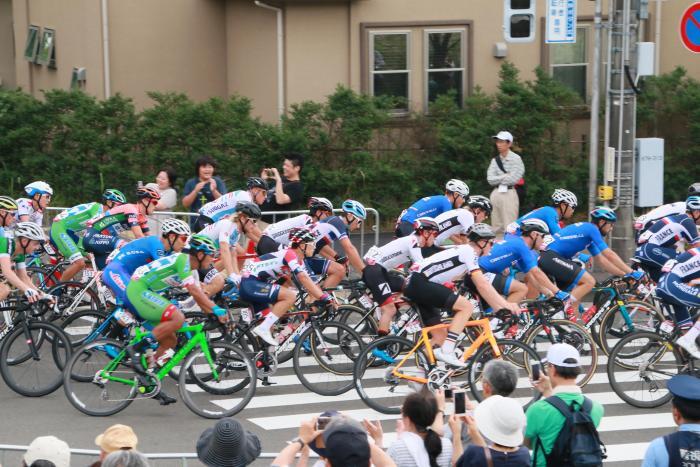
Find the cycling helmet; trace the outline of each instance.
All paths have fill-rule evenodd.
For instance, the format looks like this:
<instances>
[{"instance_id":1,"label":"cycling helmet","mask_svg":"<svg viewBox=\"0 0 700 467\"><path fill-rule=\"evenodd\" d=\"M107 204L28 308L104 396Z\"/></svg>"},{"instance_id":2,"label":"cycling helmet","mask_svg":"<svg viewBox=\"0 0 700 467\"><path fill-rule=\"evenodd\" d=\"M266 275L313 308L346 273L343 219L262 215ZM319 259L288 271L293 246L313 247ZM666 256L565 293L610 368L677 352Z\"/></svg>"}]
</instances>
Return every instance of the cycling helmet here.
<instances>
[{"instance_id":1,"label":"cycling helmet","mask_svg":"<svg viewBox=\"0 0 700 467\"><path fill-rule=\"evenodd\" d=\"M14 229L14 233L15 237L23 237L32 240L43 242L45 241L45 235L43 229L38 225L32 222L19 222Z\"/></svg>"},{"instance_id":2,"label":"cycling helmet","mask_svg":"<svg viewBox=\"0 0 700 467\"><path fill-rule=\"evenodd\" d=\"M345 200L342 205L342 210L347 213L353 214L355 216L363 220L366 219L366 210L364 206L360 202L353 200Z\"/></svg>"},{"instance_id":3,"label":"cycling helmet","mask_svg":"<svg viewBox=\"0 0 700 467\"><path fill-rule=\"evenodd\" d=\"M37 194L43 195L44 194L53 195L53 191L49 184L43 181L37 181L29 184L25 186L25 191L29 196L33 196Z\"/></svg>"},{"instance_id":4,"label":"cycling helmet","mask_svg":"<svg viewBox=\"0 0 700 467\"><path fill-rule=\"evenodd\" d=\"M688 194L689 196L696 195L700 195L700 181L689 186L688 190Z\"/></svg>"},{"instance_id":5,"label":"cycling helmet","mask_svg":"<svg viewBox=\"0 0 700 467\"><path fill-rule=\"evenodd\" d=\"M161 234L166 235L170 233L174 233L178 235L191 235L191 231L189 225L185 222L181 220L174 218L168 218L163 221L161 228Z\"/></svg>"},{"instance_id":6,"label":"cycling helmet","mask_svg":"<svg viewBox=\"0 0 700 467\"><path fill-rule=\"evenodd\" d=\"M296 227L291 229L288 235L291 244L299 244L310 243L314 242L315 237L312 231L312 228L308 226L302 227Z\"/></svg>"},{"instance_id":7,"label":"cycling helmet","mask_svg":"<svg viewBox=\"0 0 700 467\"><path fill-rule=\"evenodd\" d=\"M550 233L549 227L543 220L534 218L532 219L527 219L522 222L520 229L522 233L538 232L546 235Z\"/></svg>"},{"instance_id":8,"label":"cycling helmet","mask_svg":"<svg viewBox=\"0 0 700 467\"><path fill-rule=\"evenodd\" d=\"M689 211L700 210L700 195L695 195L687 198L686 203L686 210Z\"/></svg>"},{"instance_id":9,"label":"cycling helmet","mask_svg":"<svg viewBox=\"0 0 700 467\"><path fill-rule=\"evenodd\" d=\"M482 223L475 223L469 231L468 238L471 241L478 241L486 239L494 239L496 236L492 229L490 225Z\"/></svg>"},{"instance_id":10,"label":"cycling helmet","mask_svg":"<svg viewBox=\"0 0 700 467\"><path fill-rule=\"evenodd\" d=\"M466 183L460 180L456 179L450 179L446 184L446 191L453 192L458 194L465 198L469 195L469 189Z\"/></svg>"},{"instance_id":11,"label":"cycling helmet","mask_svg":"<svg viewBox=\"0 0 700 467\"><path fill-rule=\"evenodd\" d=\"M0 196L0 209L2 209L8 211L15 211L19 208L15 200L8 196Z\"/></svg>"},{"instance_id":12,"label":"cycling helmet","mask_svg":"<svg viewBox=\"0 0 700 467\"><path fill-rule=\"evenodd\" d=\"M617 222L617 217L615 213L612 209L602 206L598 206L590 212L591 219L597 220L601 219L610 222Z\"/></svg>"},{"instance_id":13,"label":"cycling helmet","mask_svg":"<svg viewBox=\"0 0 700 467\"><path fill-rule=\"evenodd\" d=\"M207 255L214 256L218 250L213 240L208 237L200 234L196 234L191 237L189 241L188 248L190 253L199 252L203 252Z\"/></svg>"},{"instance_id":14,"label":"cycling helmet","mask_svg":"<svg viewBox=\"0 0 700 467\"><path fill-rule=\"evenodd\" d=\"M125 195L120 191L116 189L106 189L103 194L102 197L104 201L111 201L116 202L124 205L127 201Z\"/></svg>"},{"instance_id":15,"label":"cycling helmet","mask_svg":"<svg viewBox=\"0 0 700 467\"><path fill-rule=\"evenodd\" d=\"M438 232L439 228L438 224L432 218L426 217L422 217L415 220L413 224L413 227L416 232L423 231L433 231Z\"/></svg>"},{"instance_id":16,"label":"cycling helmet","mask_svg":"<svg viewBox=\"0 0 700 467\"><path fill-rule=\"evenodd\" d=\"M161 196L158 191L152 188L146 187L142 187L137 189L136 193L138 199L143 199L160 200Z\"/></svg>"},{"instance_id":17,"label":"cycling helmet","mask_svg":"<svg viewBox=\"0 0 700 467\"><path fill-rule=\"evenodd\" d=\"M308 207L312 210L320 210L329 212L333 212L333 205L329 199L321 197L310 197Z\"/></svg>"},{"instance_id":18,"label":"cycling helmet","mask_svg":"<svg viewBox=\"0 0 700 467\"><path fill-rule=\"evenodd\" d=\"M578 203L576 195L570 191L560 188L556 188L551 197L554 204L565 203L573 208L577 208Z\"/></svg>"},{"instance_id":19,"label":"cycling helmet","mask_svg":"<svg viewBox=\"0 0 700 467\"><path fill-rule=\"evenodd\" d=\"M473 209L479 208L485 211L489 214L492 212L492 205L490 201L487 197L480 195L475 195L468 198L468 206Z\"/></svg>"},{"instance_id":20,"label":"cycling helmet","mask_svg":"<svg viewBox=\"0 0 700 467\"><path fill-rule=\"evenodd\" d=\"M247 181L247 189L258 188L260 188L264 190L267 190L267 185L265 181L261 178L259 177L250 177Z\"/></svg>"},{"instance_id":21,"label":"cycling helmet","mask_svg":"<svg viewBox=\"0 0 700 467\"><path fill-rule=\"evenodd\" d=\"M241 213L252 219L260 219L262 215L261 210L257 204L251 202L245 201L240 201L235 205L235 210L237 213Z\"/></svg>"}]
</instances>

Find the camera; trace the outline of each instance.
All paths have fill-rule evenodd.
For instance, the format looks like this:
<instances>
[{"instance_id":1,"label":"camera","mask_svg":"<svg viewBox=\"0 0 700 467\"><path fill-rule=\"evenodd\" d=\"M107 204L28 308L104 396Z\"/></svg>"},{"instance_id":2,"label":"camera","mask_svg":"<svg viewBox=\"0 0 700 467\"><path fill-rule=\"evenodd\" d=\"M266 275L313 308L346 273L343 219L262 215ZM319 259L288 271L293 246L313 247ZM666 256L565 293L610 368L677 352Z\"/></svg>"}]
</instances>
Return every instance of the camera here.
<instances>
[{"instance_id":1,"label":"camera","mask_svg":"<svg viewBox=\"0 0 700 467\"><path fill-rule=\"evenodd\" d=\"M331 420L331 417L320 417L317 419L316 426L316 430L321 431L325 430L326 427Z\"/></svg>"}]
</instances>

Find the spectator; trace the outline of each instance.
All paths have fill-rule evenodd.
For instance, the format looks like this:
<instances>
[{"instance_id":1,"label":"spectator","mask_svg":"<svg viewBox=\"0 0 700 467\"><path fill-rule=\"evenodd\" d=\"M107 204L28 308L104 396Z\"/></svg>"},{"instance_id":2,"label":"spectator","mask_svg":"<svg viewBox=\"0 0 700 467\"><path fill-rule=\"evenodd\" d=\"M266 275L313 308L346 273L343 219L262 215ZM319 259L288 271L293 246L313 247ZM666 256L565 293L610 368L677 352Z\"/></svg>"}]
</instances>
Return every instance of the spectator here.
<instances>
[{"instance_id":1,"label":"spectator","mask_svg":"<svg viewBox=\"0 0 700 467\"><path fill-rule=\"evenodd\" d=\"M227 466L241 467L252 463L261 454L261 443L257 436L243 427L237 420L230 418L223 418L217 422L213 428L209 428L202 432L196 445L197 456L201 462L208 466L214 467Z\"/></svg>"},{"instance_id":2,"label":"spectator","mask_svg":"<svg viewBox=\"0 0 700 467\"><path fill-rule=\"evenodd\" d=\"M156 211L170 211L177 205L177 193L175 189L176 175L174 171L170 168L164 168L158 172L155 183L150 183L146 184L146 188L152 188L160 193L161 198L156 206ZM149 229L153 232L160 232L160 220L162 215L154 214L149 218Z\"/></svg>"},{"instance_id":3,"label":"spectator","mask_svg":"<svg viewBox=\"0 0 700 467\"><path fill-rule=\"evenodd\" d=\"M661 467L691 465L696 465L700 457L700 378L686 374L673 376L667 383L667 388L673 395L671 412L675 423L679 426L678 431L665 436L654 439L648 447L641 467Z\"/></svg>"},{"instance_id":4,"label":"spectator","mask_svg":"<svg viewBox=\"0 0 700 467\"><path fill-rule=\"evenodd\" d=\"M494 395L506 397L510 396L516 388L518 377L517 369L512 363L504 360L494 359L487 362L483 369L482 378L482 393L484 398L488 398Z\"/></svg>"},{"instance_id":5,"label":"spectator","mask_svg":"<svg viewBox=\"0 0 700 467\"><path fill-rule=\"evenodd\" d=\"M216 168L216 163L212 157L204 156L195 161L195 176L187 181L184 186L182 203L184 207L195 213L206 203L218 198L227 192L226 186L221 178L214 175ZM192 218L191 225L192 225L196 216Z\"/></svg>"},{"instance_id":6,"label":"spectator","mask_svg":"<svg viewBox=\"0 0 700 467\"><path fill-rule=\"evenodd\" d=\"M580 387L576 385L576 378L581 372L579 351L571 345L562 343L551 345L547 353L546 359L547 363L546 370L534 384L537 389L546 398L554 396L562 400L570 407L575 403L579 407L583 407L585 401L591 401L584 397ZM525 433L527 445L533 449L533 456L532 463L534 467L547 465L545 456L550 454L559 435L566 422L565 416L551 403L545 399L541 399L533 404L527 411L526 416L527 420ZM604 410L602 405L592 400L590 415L596 428L602 419Z\"/></svg>"},{"instance_id":7,"label":"spectator","mask_svg":"<svg viewBox=\"0 0 700 467\"><path fill-rule=\"evenodd\" d=\"M464 416L472 442L456 462L456 467L478 467L486 465L497 467L525 467L530 466L530 455L528 449L522 445L524 439L523 434L526 419L521 406L516 400L497 395L493 395L480 403L474 411L473 417L469 415ZM454 428L456 417L451 417L450 424L454 433L459 433L458 429ZM455 444L455 451L461 451L461 444L458 440Z\"/></svg>"},{"instance_id":8,"label":"spectator","mask_svg":"<svg viewBox=\"0 0 700 467\"><path fill-rule=\"evenodd\" d=\"M138 438L130 426L120 424L116 424L111 426L95 438L95 443L100 449L99 460L91 465L91 467L101 467L106 456L115 451L136 449L138 442Z\"/></svg>"},{"instance_id":9,"label":"spectator","mask_svg":"<svg viewBox=\"0 0 700 467\"><path fill-rule=\"evenodd\" d=\"M505 231L506 226L518 218L519 210L519 199L515 187L521 180L525 173L525 169L520 156L510 150L513 140L512 134L507 131L502 131L493 137L499 154L492 159L487 171L487 182L494 187L490 197L493 208L491 216L493 229L497 234Z\"/></svg>"},{"instance_id":10,"label":"spectator","mask_svg":"<svg viewBox=\"0 0 700 467\"><path fill-rule=\"evenodd\" d=\"M261 178L266 179L274 179L274 188L268 190L266 201L261 206L262 211L286 211L298 208L303 197L304 188L300 178L303 167L303 155L296 153L288 153L283 161L282 172L282 177L277 168L264 168L261 172ZM262 219L266 222L272 222L272 217L267 216Z\"/></svg>"},{"instance_id":11,"label":"spectator","mask_svg":"<svg viewBox=\"0 0 700 467\"><path fill-rule=\"evenodd\" d=\"M102 467L149 467L148 459L141 453L135 450L118 450L109 454L102 463Z\"/></svg>"},{"instance_id":12,"label":"spectator","mask_svg":"<svg viewBox=\"0 0 700 467\"><path fill-rule=\"evenodd\" d=\"M54 436L41 436L36 438L32 441L23 457L23 463L24 467L35 465L38 466L42 465L46 467L51 463L56 467L70 467L70 459L71 455L69 446L66 442L59 439Z\"/></svg>"}]
</instances>

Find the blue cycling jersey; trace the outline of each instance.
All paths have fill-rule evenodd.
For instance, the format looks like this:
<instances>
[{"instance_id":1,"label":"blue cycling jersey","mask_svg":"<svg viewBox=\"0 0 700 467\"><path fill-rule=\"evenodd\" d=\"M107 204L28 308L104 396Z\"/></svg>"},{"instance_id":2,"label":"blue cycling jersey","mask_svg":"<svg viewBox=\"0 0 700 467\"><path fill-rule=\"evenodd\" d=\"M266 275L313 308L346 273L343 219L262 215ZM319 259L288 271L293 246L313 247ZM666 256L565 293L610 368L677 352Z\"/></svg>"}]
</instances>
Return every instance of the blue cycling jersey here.
<instances>
[{"instance_id":1,"label":"blue cycling jersey","mask_svg":"<svg viewBox=\"0 0 700 467\"><path fill-rule=\"evenodd\" d=\"M479 264L480 268L487 272L500 274L506 269L515 265L521 272L526 273L537 266L537 262L536 257L532 250L527 246L522 237L509 236L509 238L496 243L489 254L479 258Z\"/></svg>"},{"instance_id":2,"label":"blue cycling jersey","mask_svg":"<svg viewBox=\"0 0 700 467\"><path fill-rule=\"evenodd\" d=\"M559 223L559 217L555 208L551 206L545 206L540 208L533 210L517 219L516 222L520 227L523 221L529 219L539 219L543 221L547 224L551 234L553 235L561 230ZM522 235L519 228L513 233L516 235Z\"/></svg>"},{"instance_id":3,"label":"blue cycling jersey","mask_svg":"<svg viewBox=\"0 0 700 467\"><path fill-rule=\"evenodd\" d=\"M440 214L453 209L452 204L445 195L437 195L435 196L425 197L412 204L403 214L399 220L412 223L418 218L423 217L429 217L433 218Z\"/></svg>"},{"instance_id":4,"label":"blue cycling jersey","mask_svg":"<svg viewBox=\"0 0 700 467\"><path fill-rule=\"evenodd\" d=\"M555 252L567 258L571 259L579 253L587 249L592 256L597 256L608 247L599 230L595 225L589 222L580 222L567 226L553 236L554 238L553 242L548 245L547 249Z\"/></svg>"},{"instance_id":5,"label":"blue cycling jersey","mask_svg":"<svg viewBox=\"0 0 700 467\"><path fill-rule=\"evenodd\" d=\"M134 240L119 249L117 255L111 260L110 264L115 263L119 263L126 267L129 272L133 273L137 268L160 258L166 256L163 245L157 236L149 236Z\"/></svg>"}]
</instances>

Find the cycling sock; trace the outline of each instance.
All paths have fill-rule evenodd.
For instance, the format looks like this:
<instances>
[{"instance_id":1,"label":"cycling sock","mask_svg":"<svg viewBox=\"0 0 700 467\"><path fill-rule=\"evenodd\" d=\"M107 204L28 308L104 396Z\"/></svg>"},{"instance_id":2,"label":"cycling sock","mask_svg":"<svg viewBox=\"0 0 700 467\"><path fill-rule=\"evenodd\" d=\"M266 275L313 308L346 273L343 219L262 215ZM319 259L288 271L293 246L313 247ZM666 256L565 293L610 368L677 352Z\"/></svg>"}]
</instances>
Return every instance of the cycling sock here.
<instances>
[{"instance_id":1,"label":"cycling sock","mask_svg":"<svg viewBox=\"0 0 700 467\"><path fill-rule=\"evenodd\" d=\"M260 329L269 331L271 328L273 324L277 322L279 318L275 315L273 313L269 313L265 318L261 324L259 326Z\"/></svg>"},{"instance_id":2,"label":"cycling sock","mask_svg":"<svg viewBox=\"0 0 700 467\"><path fill-rule=\"evenodd\" d=\"M452 332L448 332L447 337L445 341L442 346L442 351L445 353L453 353L455 349L456 340L457 340L459 336L460 335Z\"/></svg>"},{"instance_id":3,"label":"cycling sock","mask_svg":"<svg viewBox=\"0 0 700 467\"><path fill-rule=\"evenodd\" d=\"M686 334L687 335L689 339L693 339L697 338L698 335L700 335L700 321L697 321L692 328L690 328Z\"/></svg>"}]
</instances>

